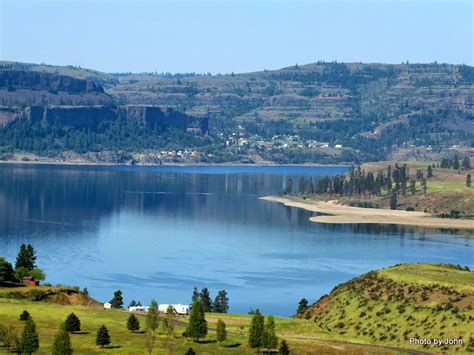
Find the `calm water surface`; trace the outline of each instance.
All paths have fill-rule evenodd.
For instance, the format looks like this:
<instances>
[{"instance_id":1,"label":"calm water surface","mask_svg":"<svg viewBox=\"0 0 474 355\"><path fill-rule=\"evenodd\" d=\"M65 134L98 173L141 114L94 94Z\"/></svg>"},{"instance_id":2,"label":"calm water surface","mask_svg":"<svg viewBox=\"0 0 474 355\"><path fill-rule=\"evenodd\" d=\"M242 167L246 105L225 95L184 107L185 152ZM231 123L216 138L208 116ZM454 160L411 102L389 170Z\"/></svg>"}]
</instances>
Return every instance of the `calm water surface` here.
<instances>
[{"instance_id":1,"label":"calm water surface","mask_svg":"<svg viewBox=\"0 0 474 355\"><path fill-rule=\"evenodd\" d=\"M218 289L226 289L230 295L231 312L244 312L258 307L267 313L291 315L302 296L314 301L339 283L370 270L403 262L435 261L474 266L474 241L472 235L449 231L427 231L405 227L353 225L322 225L309 222L310 212L259 200L259 196L278 193L283 189L287 178L292 177L295 187L300 176L318 177L343 173L344 167L87 167L32 165L0 165L0 254L13 261L21 243L32 243L37 250L39 266L48 274L47 282L86 286L94 297L103 301L109 300L116 289L123 290L126 305L133 298L147 304L154 297L161 303L189 303L193 287L208 287L214 297Z\"/></svg>"}]
</instances>

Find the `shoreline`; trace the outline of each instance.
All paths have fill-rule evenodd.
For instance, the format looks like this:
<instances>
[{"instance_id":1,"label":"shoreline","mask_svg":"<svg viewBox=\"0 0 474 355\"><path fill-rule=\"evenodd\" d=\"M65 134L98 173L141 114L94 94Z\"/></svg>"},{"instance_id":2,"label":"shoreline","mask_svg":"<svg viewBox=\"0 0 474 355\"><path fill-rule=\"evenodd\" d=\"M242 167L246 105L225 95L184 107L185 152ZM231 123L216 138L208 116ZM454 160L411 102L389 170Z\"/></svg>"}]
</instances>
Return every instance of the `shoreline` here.
<instances>
[{"instance_id":1,"label":"shoreline","mask_svg":"<svg viewBox=\"0 0 474 355\"><path fill-rule=\"evenodd\" d=\"M474 230L474 220L452 219L437 218L425 212L395 210L354 207L339 204L335 201L308 201L297 198L276 196L266 196L258 198L265 201L279 203L291 207L301 208L312 212L323 213L324 215L311 217L310 221L317 223L338 224L390 224L405 225L421 227L441 229L463 229Z\"/></svg>"},{"instance_id":2,"label":"shoreline","mask_svg":"<svg viewBox=\"0 0 474 355\"><path fill-rule=\"evenodd\" d=\"M351 165L341 164L320 164L316 163L294 164L260 163L256 164L232 163L233 162L225 163L164 163L160 165L158 164L120 164L101 162L64 161L32 160L28 161L14 160L0 160L0 164L34 165L53 165L76 166L105 166L136 167L338 167L349 168Z\"/></svg>"}]
</instances>

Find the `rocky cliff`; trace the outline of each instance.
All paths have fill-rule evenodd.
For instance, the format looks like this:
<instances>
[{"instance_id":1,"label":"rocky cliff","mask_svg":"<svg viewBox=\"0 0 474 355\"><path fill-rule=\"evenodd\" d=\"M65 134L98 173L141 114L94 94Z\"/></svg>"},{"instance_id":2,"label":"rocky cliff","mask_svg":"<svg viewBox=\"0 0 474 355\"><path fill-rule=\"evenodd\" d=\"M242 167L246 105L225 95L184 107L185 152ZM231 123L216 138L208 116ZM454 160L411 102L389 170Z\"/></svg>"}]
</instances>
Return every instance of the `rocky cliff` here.
<instances>
[{"instance_id":1,"label":"rocky cliff","mask_svg":"<svg viewBox=\"0 0 474 355\"><path fill-rule=\"evenodd\" d=\"M102 106L29 106L25 109L17 112L15 119L24 119L30 122L40 122L51 125L65 125L77 128L85 128L93 130L97 129L101 121L105 120L122 119L138 123L139 126L150 128L157 128L160 130L165 130L169 128L176 128L199 134L207 133L208 129L208 122L207 118L198 118L186 115L172 109L163 110L159 107L147 106Z\"/></svg>"}]
</instances>

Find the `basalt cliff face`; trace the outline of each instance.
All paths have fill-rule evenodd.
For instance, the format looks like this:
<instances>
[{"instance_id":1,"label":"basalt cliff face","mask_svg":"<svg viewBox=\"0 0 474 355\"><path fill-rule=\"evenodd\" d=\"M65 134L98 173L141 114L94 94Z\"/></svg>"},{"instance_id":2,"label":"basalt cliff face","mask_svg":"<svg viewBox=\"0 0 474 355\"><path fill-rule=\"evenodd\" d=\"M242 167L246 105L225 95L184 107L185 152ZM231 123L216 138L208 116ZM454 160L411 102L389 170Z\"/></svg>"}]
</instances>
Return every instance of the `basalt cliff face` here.
<instances>
[{"instance_id":1,"label":"basalt cliff face","mask_svg":"<svg viewBox=\"0 0 474 355\"><path fill-rule=\"evenodd\" d=\"M105 93L103 88L100 84L87 80L49 73L21 70L0 70L0 124L6 125L10 122L20 119L33 123L38 122L51 125L67 125L75 128L97 130L102 120L123 119L138 123L140 127L164 129L175 128L198 134L205 134L208 130L208 119L204 117L199 118L190 116L175 110L151 105L118 105L112 97Z\"/></svg>"}]
</instances>

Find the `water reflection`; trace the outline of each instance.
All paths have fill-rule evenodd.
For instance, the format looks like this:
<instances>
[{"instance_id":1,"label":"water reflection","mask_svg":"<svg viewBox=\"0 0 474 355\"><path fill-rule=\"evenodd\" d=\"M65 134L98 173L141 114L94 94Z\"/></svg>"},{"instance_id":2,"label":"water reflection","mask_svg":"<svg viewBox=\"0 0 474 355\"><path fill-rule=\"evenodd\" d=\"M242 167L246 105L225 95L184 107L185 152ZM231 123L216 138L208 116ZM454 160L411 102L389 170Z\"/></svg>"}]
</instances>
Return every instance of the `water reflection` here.
<instances>
[{"instance_id":1,"label":"water reflection","mask_svg":"<svg viewBox=\"0 0 474 355\"><path fill-rule=\"evenodd\" d=\"M230 293L232 311L245 312L251 307L260 307L267 312L291 315L300 297L315 299L331 290L335 285L363 272L401 262L426 261L450 262L474 267L472 236L450 231L430 231L411 227L387 225L341 225L315 224L308 220L313 214L307 211L258 200L258 196L278 193L284 188L286 179L291 176L295 182L302 175L318 176L341 173L345 168L271 167L185 167L140 168L134 167L80 167L0 165L0 253L13 261L20 242L31 242L37 247L39 260L50 282L76 284L87 288L99 299L108 300L117 288L123 289L126 301L137 298L147 303L153 296L161 302L189 302L192 287L209 287L213 293L225 287Z\"/></svg>"}]
</instances>

